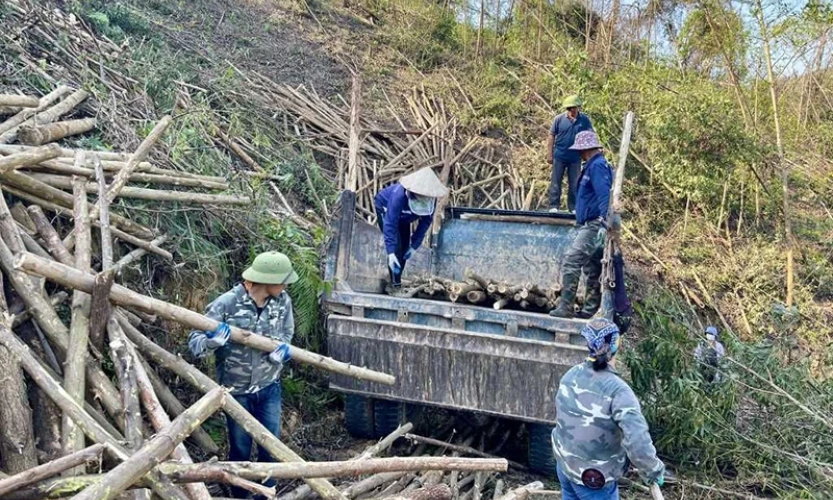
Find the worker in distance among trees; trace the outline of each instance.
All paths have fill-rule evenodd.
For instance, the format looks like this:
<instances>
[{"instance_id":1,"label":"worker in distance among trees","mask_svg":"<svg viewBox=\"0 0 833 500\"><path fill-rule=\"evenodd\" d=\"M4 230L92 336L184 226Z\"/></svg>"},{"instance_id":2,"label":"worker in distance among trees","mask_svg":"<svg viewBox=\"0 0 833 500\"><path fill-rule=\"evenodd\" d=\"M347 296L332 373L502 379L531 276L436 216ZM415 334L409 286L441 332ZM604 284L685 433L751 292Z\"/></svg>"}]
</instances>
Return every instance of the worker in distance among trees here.
<instances>
[{"instance_id":1,"label":"worker in distance among trees","mask_svg":"<svg viewBox=\"0 0 833 500\"><path fill-rule=\"evenodd\" d=\"M281 407L281 388L280 375L283 366L290 358L289 345L294 335L295 327L291 300L285 289L287 285L297 282L299 278L287 256L278 252L260 253L242 274L243 281L207 305L205 316L221 322L214 332L192 331L189 337L189 349L195 357L201 358L211 353L215 354L217 377L219 384L229 388L232 396L276 437L280 437ZM238 424L228 417L229 461L250 461L252 448L252 437ZM279 341L278 347L270 353L230 341L231 327L239 328ZM266 450L258 445L258 460L262 462L276 461ZM245 498L248 494L244 489L231 487L234 498Z\"/></svg>"},{"instance_id":2,"label":"worker in distance among trees","mask_svg":"<svg viewBox=\"0 0 833 500\"><path fill-rule=\"evenodd\" d=\"M718 340L719 336L718 329L714 326L709 326L705 328L705 340L699 343L694 352L694 356L700 365L700 371L705 381L709 383L718 383L721 381L720 372L720 366L724 357L726 356L724 345Z\"/></svg>"},{"instance_id":3,"label":"worker in distance among trees","mask_svg":"<svg viewBox=\"0 0 833 500\"><path fill-rule=\"evenodd\" d=\"M575 212L578 180L581 169L581 159L579 154L571 148L575 141L577 134L583 131L593 131L593 126L588 116L581 112L582 101L577 95L571 95L564 99L562 107L565 111L555 117L549 132L547 142L547 160L552 167L550 191L550 212L558 212L561 206L562 188L564 174L567 173L568 185L567 207L570 212Z\"/></svg>"},{"instance_id":4,"label":"worker in distance among trees","mask_svg":"<svg viewBox=\"0 0 833 500\"><path fill-rule=\"evenodd\" d=\"M552 433L552 442L557 465L557 472L564 500L618 500L619 496L617 481L627 470L629 462L635 466L646 483L664 485L665 466L658 458L640 405L633 391L614 369L613 364L620 345L619 328L611 321L604 318L594 318L582 329L581 334L587 342L589 355L586 361L572 368L561 378L556 396L557 423Z\"/></svg>"},{"instance_id":5,"label":"worker in distance among trees","mask_svg":"<svg viewBox=\"0 0 833 500\"><path fill-rule=\"evenodd\" d=\"M448 195L448 190L429 166L401 178L399 182L393 184L379 191L374 200L378 226L383 233L387 264L391 287L395 290L401 287L401 277L406 263L420 246L432 222L438 198ZM411 234L411 224L418 220L416 229Z\"/></svg>"},{"instance_id":6,"label":"worker in distance among trees","mask_svg":"<svg viewBox=\"0 0 833 500\"><path fill-rule=\"evenodd\" d=\"M562 290L559 305L549 313L553 316L565 318L574 317L573 306L582 272L586 275L587 283L584 305L578 317L586 319L591 318L601 306L601 284L602 260L607 229L607 222L610 194L613 178L613 169L604 157L602 146L596 133L591 131L583 131L576 135L576 140L570 149L579 153L584 164L579 181L576 210L576 222L578 232L571 246L567 251L562 266Z\"/></svg>"}]
</instances>

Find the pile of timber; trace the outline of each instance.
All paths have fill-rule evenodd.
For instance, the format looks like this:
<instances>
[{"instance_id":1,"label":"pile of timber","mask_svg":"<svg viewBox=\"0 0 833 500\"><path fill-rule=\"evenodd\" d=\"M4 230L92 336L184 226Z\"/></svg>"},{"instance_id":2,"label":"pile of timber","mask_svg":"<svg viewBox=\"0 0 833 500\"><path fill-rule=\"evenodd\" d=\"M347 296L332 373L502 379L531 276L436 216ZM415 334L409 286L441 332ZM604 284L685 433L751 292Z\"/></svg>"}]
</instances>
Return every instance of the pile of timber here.
<instances>
[{"instance_id":1,"label":"pile of timber","mask_svg":"<svg viewBox=\"0 0 833 500\"><path fill-rule=\"evenodd\" d=\"M403 289L396 295L404 297L413 297L444 301L459 302L492 307L497 310L508 308L513 308L535 312L546 312L556 307L560 294L560 287L543 287L532 283L514 284L484 278L474 273L470 270L465 270L466 280L461 282L438 277L418 278L403 284Z\"/></svg>"},{"instance_id":2,"label":"pile of timber","mask_svg":"<svg viewBox=\"0 0 833 500\"><path fill-rule=\"evenodd\" d=\"M0 398L0 497L27 499L72 495L78 499L110 499L129 489L133 498L150 498L151 493L166 500L208 500L211 496L205 483L226 483L272 498L276 491L261 484L266 478L302 478L323 498L346 498L325 477L379 472L437 470L506 470L505 460L426 458L369 460L358 463L307 463L274 436L209 377L146 337L142 325L160 318L200 330L215 330L217 322L187 309L139 294L119 284L121 270L152 252L171 260L174 256L162 247L166 237L137 223L113 203L119 198L129 196L151 200L208 203L249 203L246 198L190 191L194 189L226 189L226 180L165 170L146 161L147 155L171 123L171 117L163 117L134 153L121 153L74 150L50 142L91 130L93 119L61 120L87 98L86 91L60 87L42 97L0 94L1 110L11 116L0 124L0 256L0 364L3 368ZM220 449L200 424L220 410L241 424L259 444L284 463L265 465L220 462L194 463L183 441L189 439L202 456L215 456ZM393 385L394 376L340 362L293 346L290 350L293 360L355 377ZM164 381L161 368L191 383L204 396L187 409ZM265 351L274 350L277 342L236 328L230 340ZM189 191L166 191L136 187L130 183L172 185ZM68 316L59 314L59 306L71 298Z\"/></svg>"}]
</instances>

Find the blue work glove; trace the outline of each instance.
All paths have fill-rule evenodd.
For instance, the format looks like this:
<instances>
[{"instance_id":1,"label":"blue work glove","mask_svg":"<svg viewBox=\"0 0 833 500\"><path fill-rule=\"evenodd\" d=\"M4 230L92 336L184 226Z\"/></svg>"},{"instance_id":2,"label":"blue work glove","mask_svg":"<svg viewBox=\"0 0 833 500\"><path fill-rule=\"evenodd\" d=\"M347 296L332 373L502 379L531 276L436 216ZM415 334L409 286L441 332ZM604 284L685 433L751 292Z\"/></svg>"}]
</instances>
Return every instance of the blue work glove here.
<instances>
[{"instance_id":1,"label":"blue work glove","mask_svg":"<svg viewBox=\"0 0 833 500\"><path fill-rule=\"evenodd\" d=\"M664 485L664 475L660 475L656 481L656 484L661 487Z\"/></svg>"},{"instance_id":2,"label":"blue work glove","mask_svg":"<svg viewBox=\"0 0 833 500\"><path fill-rule=\"evenodd\" d=\"M411 259L411 258L416 251L416 249L412 247L409 247L404 256L404 258L406 261Z\"/></svg>"},{"instance_id":3,"label":"blue work glove","mask_svg":"<svg viewBox=\"0 0 833 500\"><path fill-rule=\"evenodd\" d=\"M391 253L392 254L388 254L388 266L394 274L400 274L401 270L401 265L398 259L395 254Z\"/></svg>"},{"instance_id":4,"label":"blue work glove","mask_svg":"<svg viewBox=\"0 0 833 500\"><path fill-rule=\"evenodd\" d=\"M225 345L228 341L231 334L231 330L228 324L223 322L212 332L205 332L207 337L206 344L207 348L216 349Z\"/></svg>"},{"instance_id":5,"label":"blue work glove","mask_svg":"<svg viewBox=\"0 0 833 500\"><path fill-rule=\"evenodd\" d=\"M607 225L605 220L601 216L596 220L598 220L601 224L597 234L597 246L602 247L606 244L607 231Z\"/></svg>"},{"instance_id":6,"label":"blue work glove","mask_svg":"<svg viewBox=\"0 0 833 500\"><path fill-rule=\"evenodd\" d=\"M281 364L289 361L291 357L289 349L289 345L285 343L280 343L276 349L269 354L269 361L275 364Z\"/></svg>"}]
</instances>

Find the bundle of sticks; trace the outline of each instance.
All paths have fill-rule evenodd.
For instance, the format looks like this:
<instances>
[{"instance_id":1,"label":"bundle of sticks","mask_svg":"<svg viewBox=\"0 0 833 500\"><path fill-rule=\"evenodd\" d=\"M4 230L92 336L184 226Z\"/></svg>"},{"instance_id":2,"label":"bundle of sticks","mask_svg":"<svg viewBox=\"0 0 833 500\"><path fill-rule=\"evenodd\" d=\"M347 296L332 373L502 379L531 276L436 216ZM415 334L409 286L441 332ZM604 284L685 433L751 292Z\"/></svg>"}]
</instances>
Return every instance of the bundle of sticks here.
<instances>
[{"instance_id":1,"label":"bundle of sticks","mask_svg":"<svg viewBox=\"0 0 833 500\"><path fill-rule=\"evenodd\" d=\"M461 302L486 306L490 305L497 310L513 307L536 312L547 311L556 307L560 292L560 287L542 287L536 284L530 283L512 285L508 283L487 279L467 269L465 273L465 281L455 281L438 277L418 278L402 284L404 289L397 295L407 297L414 297Z\"/></svg>"},{"instance_id":2,"label":"bundle of sticks","mask_svg":"<svg viewBox=\"0 0 833 500\"><path fill-rule=\"evenodd\" d=\"M326 101L312 89L277 84L264 75L236 70L253 88L254 95L267 109L272 108L287 117L286 126L310 147L334 158L336 165L335 178L339 188L351 189L357 193L357 214L372 224L376 221L372 199L379 190L411 172L429 166L439 169L440 176L451 188L448 203L459 206L510 209L533 209L545 204L546 184L524 180L518 169L501 161L505 154L495 141L479 135L467 134L440 98L432 95L423 88L414 89L411 94L402 96L401 104L397 107L389 96L384 95L392 126L381 125L362 114L360 79L354 76L350 102L342 98L337 102Z\"/></svg>"}]
</instances>

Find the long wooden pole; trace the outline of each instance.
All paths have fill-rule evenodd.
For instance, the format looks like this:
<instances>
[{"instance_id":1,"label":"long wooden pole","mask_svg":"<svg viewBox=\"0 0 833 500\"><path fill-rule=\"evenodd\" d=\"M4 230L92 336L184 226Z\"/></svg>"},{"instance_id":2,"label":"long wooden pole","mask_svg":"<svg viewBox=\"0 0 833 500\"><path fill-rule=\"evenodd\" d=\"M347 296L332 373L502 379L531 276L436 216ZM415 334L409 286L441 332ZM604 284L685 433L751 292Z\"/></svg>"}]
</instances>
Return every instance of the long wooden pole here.
<instances>
[{"instance_id":1,"label":"long wooden pole","mask_svg":"<svg viewBox=\"0 0 833 500\"><path fill-rule=\"evenodd\" d=\"M60 154L60 148L55 145L48 145L21 152L0 158L0 173L6 172L30 165L34 165L43 161L58 157Z\"/></svg>"},{"instance_id":2,"label":"long wooden pole","mask_svg":"<svg viewBox=\"0 0 833 500\"><path fill-rule=\"evenodd\" d=\"M61 410L70 415L78 426L92 441L107 445L107 451L119 460L127 460L130 456L127 450L74 400L44 368L26 345L12 334L4 325L0 324L0 344L10 350L20 362L23 368L34 382L50 397ZM168 500L187 500L185 494L177 488L165 477L156 471L151 471L147 476L155 493Z\"/></svg>"},{"instance_id":3,"label":"long wooden pole","mask_svg":"<svg viewBox=\"0 0 833 500\"><path fill-rule=\"evenodd\" d=\"M198 330L213 331L219 326L220 322L184 308L134 292L120 285L113 285L110 294L111 301L122 306L135 308L148 313L156 314L164 318ZM16 268L71 288L91 293L94 285L94 276L56 262L47 260L30 253L23 253L18 255L15 261ZM335 360L291 345L289 351L293 360L343 375L388 385L394 385L396 378L390 375ZM232 327L231 341L266 352L272 352L278 347L279 342L243 329Z\"/></svg>"},{"instance_id":4,"label":"long wooden pole","mask_svg":"<svg viewBox=\"0 0 833 500\"><path fill-rule=\"evenodd\" d=\"M159 470L176 482L196 481L207 481L219 471L229 472L240 477L252 480L313 478L322 477L339 477L392 472L433 471L477 471L506 472L509 463L503 458L496 459L444 457L395 457L330 462L280 463L218 462L198 464L182 464L174 462L166 462L159 465Z\"/></svg>"},{"instance_id":5,"label":"long wooden pole","mask_svg":"<svg viewBox=\"0 0 833 500\"><path fill-rule=\"evenodd\" d=\"M87 448L35 467L10 477L0 480L0 497L8 493L19 489L27 485L46 479L78 465L82 465L88 462L95 460L100 457L105 447L101 444L96 444Z\"/></svg>"},{"instance_id":6,"label":"long wooden pole","mask_svg":"<svg viewBox=\"0 0 833 500\"><path fill-rule=\"evenodd\" d=\"M348 163L347 188L355 192L358 188L359 174L360 126L361 81L359 75L354 73L352 77L351 94L351 103L349 129L348 150Z\"/></svg>"},{"instance_id":7,"label":"long wooden pole","mask_svg":"<svg viewBox=\"0 0 833 500\"><path fill-rule=\"evenodd\" d=\"M143 335L134 327L119 313L118 320L126 335L148 359L173 372L202 392L207 392L219 386L212 379L193 366L186 362L182 358L167 351ZM285 445L233 398L226 398L223 408L227 415L233 419L244 428L258 444L268 451L275 459L287 462L303 462L302 458ZM309 479L305 481L325 500L346 500L332 484L323 479Z\"/></svg>"},{"instance_id":8,"label":"long wooden pole","mask_svg":"<svg viewBox=\"0 0 833 500\"><path fill-rule=\"evenodd\" d=\"M74 500L111 500L138 480L164 458L196 428L206 419L218 410L227 396L227 392L224 388L218 387L208 393L166 427L160 431L132 456L103 476L101 480L74 497Z\"/></svg>"}]
</instances>

